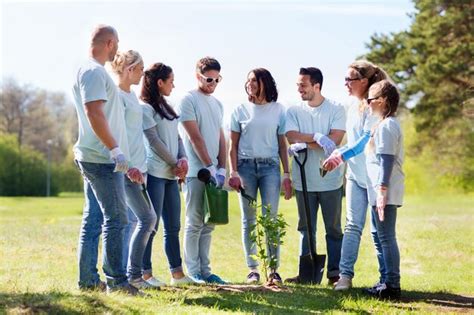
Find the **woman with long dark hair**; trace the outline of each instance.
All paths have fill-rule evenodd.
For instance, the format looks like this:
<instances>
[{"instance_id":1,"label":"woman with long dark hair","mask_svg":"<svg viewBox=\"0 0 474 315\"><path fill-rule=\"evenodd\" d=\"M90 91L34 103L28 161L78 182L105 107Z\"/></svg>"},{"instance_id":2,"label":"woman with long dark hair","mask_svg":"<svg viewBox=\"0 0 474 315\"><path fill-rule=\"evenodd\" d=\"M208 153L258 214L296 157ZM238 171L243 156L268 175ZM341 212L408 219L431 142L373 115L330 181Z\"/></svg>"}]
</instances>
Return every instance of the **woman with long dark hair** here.
<instances>
[{"instance_id":1,"label":"woman with long dark hair","mask_svg":"<svg viewBox=\"0 0 474 315\"><path fill-rule=\"evenodd\" d=\"M245 87L249 102L238 106L231 115L231 124L230 147L229 153L231 174L228 184L238 192L243 186L247 194L256 199L258 189L260 192L263 212L269 204L271 216L277 216L280 193L280 161L283 167L283 187L285 191L285 199L291 198L291 181L289 177L287 146L285 136L285 108L277 102L278 94L275 81L269 71L263 68L258 68L249 72ZM250 235L252 227L256 222L256 209L249 205L247 200L240 196L240 204L242 212L242 236L245 256L249 272L247 276L247 283L259 282L258 262L253 258L256 254L256 244L251 241ZM281 282L281 278L277 271L279 263L279 246L270 246L269 251L269 259L276 260L276 267L271 271L270 280L276 282Z\"/></svg>"},{"instance_id":2,"label":"woman with long dark hair","mask_svg":"<svg viewBox=\"0 0 474 315\"><path fill-rule=\"evenodd\" d=\"M180 211L181 211L178 179L184 179L187 173L188 165L184 147L178 132L178 116L174 110L168 103L164 96L169 96L174 86L174 76L172 68L162 63L155 63L145 71L140 99L144 102L143 107L144 122L143 127L147 142L147 155L148 177L147 189L152 201L157 217L163 219L164 229L164 246L171 274L171 285L194 283L192 279L186 276L183 272L179 241L180 221ZM152 245L158 226L158 221L150 238L145 252L143 278L147 281L156 285L165 285L162 281L153 276L151 263Z\"/></svg>"}]
</instances>

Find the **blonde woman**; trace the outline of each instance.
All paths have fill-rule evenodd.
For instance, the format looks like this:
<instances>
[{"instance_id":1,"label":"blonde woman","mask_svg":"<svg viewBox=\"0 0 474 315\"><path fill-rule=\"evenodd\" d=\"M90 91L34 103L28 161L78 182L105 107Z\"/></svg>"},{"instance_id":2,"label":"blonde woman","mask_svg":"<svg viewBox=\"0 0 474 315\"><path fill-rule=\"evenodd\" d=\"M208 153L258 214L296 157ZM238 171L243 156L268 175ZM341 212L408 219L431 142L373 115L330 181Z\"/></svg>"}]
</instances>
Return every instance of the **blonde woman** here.
<instances>
[{"instance_id":1,"label":"blonde woman","mask_svg":"<svg viewBox=\"0 0 474 315\"><path fill-rule=\"evenodd\" d=\"M130 153L130 166L125 179L125 185L126 201L128 206L136 217L138 221L137 226L133 234L129 244L127 237L125 246L130 245L128 260L127 276L131 285L139 289L143 289L157 287L149 283L142 278L143 260L146 246L157 220L157 217L151 205L143 196L143 187L147 170L145 149L145 145L143 139L143 114L142 107L139 103L135 94L131 89L131 85L138 85L143 75L143 71L144 67L142 58L138 52L130 50L125 52L118 52L112 64L113 71L117 74L120 98L125 109L125 120Z\"/></svg>"}]
</instances>

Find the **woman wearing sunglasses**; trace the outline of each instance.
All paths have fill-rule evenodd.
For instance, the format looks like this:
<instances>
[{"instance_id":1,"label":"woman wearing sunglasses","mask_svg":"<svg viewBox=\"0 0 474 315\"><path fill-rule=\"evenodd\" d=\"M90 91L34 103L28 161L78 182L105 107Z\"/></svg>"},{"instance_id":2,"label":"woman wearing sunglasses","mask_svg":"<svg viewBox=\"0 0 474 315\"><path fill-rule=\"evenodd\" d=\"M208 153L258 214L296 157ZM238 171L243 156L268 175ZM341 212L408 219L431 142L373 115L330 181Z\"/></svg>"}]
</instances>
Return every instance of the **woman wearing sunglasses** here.
<instances>
[{"instance_id":1,"label":"woman wearing sunglasses","mask_svg":"<svg viewBox=\"0 0 474 315\"><path fill-rule=\"evenodd\" d=\"M285 128L285 108L277 102L278 94L275 82L269 71L263 68L258 68L249 72L245 87L249 102L239 106L232 112L231 121L230 150L229 150L231 173L229 181L229 185L237 191L244 187L247 194L256 199L259 189L264 212L266 205L270 205L271 216L277 216L280 193L280 160L283 167L283 186L285 193L285 199L290 199L292 191L289 175L286 139L284 134ZM242 212L242 234L245 256L249 272L247 279L248 283L259 282L258 262L254 258L256 254L256 244L251 241L250 232L256 221L256 209L252 207L246 199L240 196L240 204ZM281 282L281 278L277 271L279 260L279 246L269 248L269 259L277 260L277 268L271 271L270 280L274 282Z\"/></svg>"},{"instance_id":2,"label":"woman wearing sunglasses","mask_svg":"<svg viewBox=\"0 0 474 315\"><path fill-rule=\"evenodd\" d=\"M375 83L387 78L386 73L374 64L364 60L358 60L349 65L345 79L345 85L350 96L355 97L357 101L348 107L346 124L347 138L347 144L343 147L334 151L330 157L325 161L323 166L326 170L330 171L347 161L346 186L346 222L342 246L340 265L340 278L335 287L338 291L351 289L354 275L354 266L357 259L362 233L365 223L368 204L366 158L363 152L365 146L369 140L374 119L369 113L367 102L369 88ZM381 245L376 231L374 218L371 220L371 232L376 248L381 250ZM374 288L384 281L385 273L382 255L378 255L380 279Z\"/></svg>"}]
</instances>

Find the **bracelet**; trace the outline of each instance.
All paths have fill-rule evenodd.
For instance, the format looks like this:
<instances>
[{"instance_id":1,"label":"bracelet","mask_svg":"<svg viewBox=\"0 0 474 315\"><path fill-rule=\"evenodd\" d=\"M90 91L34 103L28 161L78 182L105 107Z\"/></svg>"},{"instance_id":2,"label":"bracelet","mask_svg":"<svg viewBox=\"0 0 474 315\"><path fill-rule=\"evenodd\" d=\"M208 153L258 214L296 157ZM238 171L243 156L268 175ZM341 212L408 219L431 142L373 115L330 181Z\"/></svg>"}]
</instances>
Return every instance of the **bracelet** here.
<instances>
[{"instance_id":1,"label":"bracelet","mask_svg":"<svg viewBox=\"0 0 474 315\"><path fill-rule=\"evenodd\" d=\"M290 178L290 174L287 172L286 171L283 175L283 179L289 179Z\"/></svg>"}]
</instances>

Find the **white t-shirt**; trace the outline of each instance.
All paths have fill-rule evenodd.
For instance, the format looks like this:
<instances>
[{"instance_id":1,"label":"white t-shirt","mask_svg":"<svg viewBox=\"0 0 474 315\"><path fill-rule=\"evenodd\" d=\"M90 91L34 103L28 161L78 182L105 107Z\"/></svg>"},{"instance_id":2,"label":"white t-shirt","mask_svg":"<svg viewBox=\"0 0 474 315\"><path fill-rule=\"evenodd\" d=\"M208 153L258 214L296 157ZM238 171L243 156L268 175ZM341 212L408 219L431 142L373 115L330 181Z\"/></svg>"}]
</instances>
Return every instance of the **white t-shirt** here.
<instances>
[{"instance_id":1,"label":"white t-shirt","mask_svg":"<svg viewBox=\"0 0 474 315\"><path fill-rule=\"evenodd\" d=\"M310 133L312 134L317 132L327 136L332 129L345 130L345 111L344 107L326 98L321 105L317 107L311 107L305 102L299 105L290 107L287 111L286 118L286 132L293 131L297 131L301 133ZM305 171L307 183L307 188L309 192L318 192L334 190L342 187L343 175L343 168L341 167L329 172L322 178L320 174L320 163L326 159L323 149L319 148L315 150L309 149L307 161L305 165ZM301 191L302 189L300 169L293 157L292 166L292 178L295 189ZM304 156L300 156L300 160Z\"/></svg>"},{"instance_id":2,"label":"white t-shirt","mask_svg":"<svg viewBox=\"0 0 474 315\"><path fill-rule=\"evenodd\" d=\"M234 110L231 116L231 130L240 133L240 137L238 147L238 159L253 158L279 158L279 149L278 136L285 134L285 110L284 106L276 102L272 102L262 105L258 105L253 103L241 104Z\"/></svg>"},{"instance_id":3,"label":"white t-shirt","mask_svg":"<svg viewBox=\"0 0 474 315\"><path fill-rule=\"evenodd\" d=\"M94 132L85 113L85 104L89 102L100 100L104 101L103 110L105 116L112 134L119 147L127 158L129 158L129 153L124 114L124 108L123 104L120 100L118 90L115 84L103 66L94 59L90 59L78 69L73 89L74 101L78 118L79 131L77 141L73 148L75 159L82 162L99 163L105 164L110 163L114 163L111 158L109 150L99 139Z\"/></svg>"},{"instance_id":4,"label":"white t-shirt","mask_svg":"<svg viewBox=\"0 0 474 315\"><path fill-rule=\"evenodd\" d=\"M400 125L397 119L393 117L388 117L381 122L376 129L374 135L374 146L372 149L369 142L367 146L366 160L368 176L368 183L367 183L369 202L372 206L376 206L376 189L378 184L381 168L379 154L385 154L394 155L395 159L392 172L389 181L387 195L387 205L394 205L401 206L403 201L404 189L404 174L402 169L403 159L403 137Z\"/></svg>"},{"instance_id":5,"label":"white t-shirt","mask_svg":"<svg viewBox=\"0 0 474 315\"><path fill-rule=\"evenodd\" d=\"M165 145L171 155L177 158L178 156L178 141L179 137L178 130L178 119L169 120L160 116L151 105L142 102L143 112L143 130L146 130L155 127L159 138ZM160 178L171 179L175 179L176 177L173 172L173 166L166 162L151 149L147 140L146 143L147 158L148 170L148 174Z\"/></svg>"},{"instance_id":6,"label":"white t-shirt","mask_svg":"<svg viewBox=\"0 0 474 315\"><path fill-rule=\"evenodd\" d=\"M119 89L120 97L125 107L125 119L130 155L130 167L134 167L138 169L144 174L147 170L145 148L143 133L143 106L139 104L139 102L133 90L129 93Z\"/></svg>"},{"instance_id":7,"label":"white t-shirt","mask_svg":"<svg viewBox=\"0 0 474 315\"><path fill-rule=\"evenodd\" d=\"M206 95L197 90L192 90L186 94L180 103L178 109L179 120L181 123L187 121L196 121L198 125L199 130L204 141L210 158L213 164L217 166L217 159L219 151L220 132L223 120L223 104L212 95ZM188 177L196 177L199 169L206 167L201 161L194 150L186 132L180 123L180 130L188 160L189 166Z\"/></svg>"}]
</instances>

